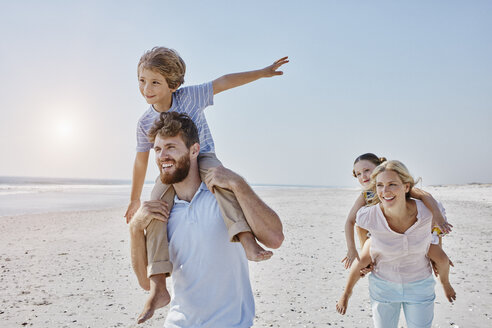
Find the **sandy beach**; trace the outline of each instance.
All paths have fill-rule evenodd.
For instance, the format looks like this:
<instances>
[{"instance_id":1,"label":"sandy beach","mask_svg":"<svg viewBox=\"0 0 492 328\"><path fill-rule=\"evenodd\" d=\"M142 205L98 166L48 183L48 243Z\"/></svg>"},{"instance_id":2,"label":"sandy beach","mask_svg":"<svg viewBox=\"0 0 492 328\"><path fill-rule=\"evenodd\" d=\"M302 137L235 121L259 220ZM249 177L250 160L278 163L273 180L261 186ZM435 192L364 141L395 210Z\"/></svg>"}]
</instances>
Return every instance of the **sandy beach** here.
<instances>
[{"instance_id":1,"label":"sandy beach","mask_svg":"<svg viewBox=\"0 0 492 328\"><path fill-rule=\"evenodd\" d=\"M0 217L0 327L137 327L135 321L148 295L139 288L130 265L128 228L122 217L126 206L123 202L120 207L100 210L50 213ZM343 288L347 274L340 262L346 251L343 230L346 215L358 193L357 189L302 188L258 188L257 192L283 218L285 242L269 262L249 264L256 305L255 327L372 327L367 278L360 281L349 304L348 312L344 317L335 312L335 304ZM461 186L440 186L425 188L446 207L448 219L455 227L451 235L444 237L444 249L455 264L450 279L457 293L457 301L451 305L445 299L440 285L436 283L436 299L434 327L490 327L492 323L492 279L489 270L491 264L492 202L492 185L465 185ZM167 311L165 307L141 327L162 327ZM405 327L402 319L400 326Z\"/></svg>"}]
</instances>

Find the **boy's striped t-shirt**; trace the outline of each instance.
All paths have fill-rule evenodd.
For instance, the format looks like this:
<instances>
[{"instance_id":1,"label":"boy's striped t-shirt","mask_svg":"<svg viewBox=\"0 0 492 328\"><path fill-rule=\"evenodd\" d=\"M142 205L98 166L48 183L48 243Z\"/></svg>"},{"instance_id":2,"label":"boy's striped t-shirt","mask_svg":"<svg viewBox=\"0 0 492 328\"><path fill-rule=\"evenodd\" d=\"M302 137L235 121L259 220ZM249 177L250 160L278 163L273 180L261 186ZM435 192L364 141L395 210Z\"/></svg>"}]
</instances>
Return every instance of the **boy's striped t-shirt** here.
<instances>
[{"instance_id":1,"label":"boy's striped t-shirt","mask_svg":"<svg viewBox=\"0 0 492 328\"><path fill-rule=\"evenodd\" d=\"M208 106L213 105L213 90L212 81L204 84L180 88L172 94L172 105L168 112L173 111L188 114L197 127L199 135L200 145L200 153L204 153L215 152L213 139L204 114L204 109ZM155 121L159 119L160 113L155 110L152 105L140 118L137 125L137 143L136 152L146 152L153 148L153 144L148 139L148 133Z\"/></svg>"}]
</instances>

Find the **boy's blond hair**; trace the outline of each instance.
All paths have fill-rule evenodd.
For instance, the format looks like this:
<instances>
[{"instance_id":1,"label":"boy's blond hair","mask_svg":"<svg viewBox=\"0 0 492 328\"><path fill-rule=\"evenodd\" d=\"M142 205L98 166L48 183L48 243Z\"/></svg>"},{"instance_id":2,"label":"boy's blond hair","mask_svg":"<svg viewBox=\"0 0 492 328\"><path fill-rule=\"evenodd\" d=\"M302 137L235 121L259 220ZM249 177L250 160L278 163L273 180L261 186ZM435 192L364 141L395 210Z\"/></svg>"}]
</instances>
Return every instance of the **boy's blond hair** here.
<instances>
[{"instance_id":1,"label":"boy's blond hair","mask_svg":"<svg viewBox=\"0 0 492 328\"><path fill-rule=\"evenodd\" d=\"M177 89L180 85L184 83L184 77L186 69L186 66L183 60L175 50L164 47L155 47L144 53L138 64L138 75L144 69L148 69L160 73L165 78L169 88L172 89Z\"/></svg>"}]
</instances>

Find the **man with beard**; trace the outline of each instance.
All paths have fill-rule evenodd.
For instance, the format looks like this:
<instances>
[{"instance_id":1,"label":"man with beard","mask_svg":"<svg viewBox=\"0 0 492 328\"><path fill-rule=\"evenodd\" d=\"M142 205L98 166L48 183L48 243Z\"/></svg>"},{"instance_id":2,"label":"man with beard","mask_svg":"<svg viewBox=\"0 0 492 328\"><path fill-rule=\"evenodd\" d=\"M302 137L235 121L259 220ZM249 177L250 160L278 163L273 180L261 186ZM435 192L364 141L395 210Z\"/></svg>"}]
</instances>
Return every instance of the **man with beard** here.
<instances>
[{"instance_id":1,"label":"man with beard","mask_svg":"<svg viewBox=\"0 0 492 328\"><path fill-rule=\"evenodd\" d=\"M240 176L223 167L212 169L206 177L205 183L201 181L197 160L200 148L197 128L187 115L174 112L163 112L149 133L154 142L156 161L160 171L160 178L164 184L172 184L176 193L173 209L169 210L166 203L159 200L144 202L130 223L131 252L132 264L140 284L146 290L151 290L148 305L141 316L142 322L151 317L155 309L165 306L170 301L164 282L164 290L149 287L153 283L146 275L147 259L144 229L152 219L157 219L168 223L169 257L172 267L174 295L164 327L208 327L212 328L249 327L253 326L254 310L254 301L250 285L247 260L243 248L237 243L230 243L228 233L215 198L211 192L216 187L228 189L233 191L253 232L259 241L269 248L279 248L283 240L282 225L278 215L266 205ZM159 278L165 281L165 275L161 274Z\"/></svg>"}]
</instances>

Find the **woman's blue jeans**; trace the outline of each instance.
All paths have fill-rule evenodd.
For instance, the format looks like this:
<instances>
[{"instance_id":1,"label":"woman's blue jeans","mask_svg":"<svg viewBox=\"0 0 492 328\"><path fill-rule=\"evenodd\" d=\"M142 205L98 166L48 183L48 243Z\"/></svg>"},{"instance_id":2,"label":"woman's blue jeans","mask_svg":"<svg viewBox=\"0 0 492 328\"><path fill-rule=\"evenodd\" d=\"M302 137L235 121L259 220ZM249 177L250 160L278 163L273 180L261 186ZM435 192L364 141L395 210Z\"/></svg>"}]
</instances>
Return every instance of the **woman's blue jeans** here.
<instances>
[{"instance_id":1,"label":"woman's blue jeans","mask_svg":"<svg viewBox=\"0 0 492 328\"><path fill-rule=\"evenodd\" d=\"M373 274L369 274L369 287L374 325L377 328L396 328L398 324L400 313L402 306L404 313L408 328L430 328L434 317L435 283L434 279L431 274L428 278L418 281L404 284L391 282L378 278Z\"/></svg>"}]
</instances>

